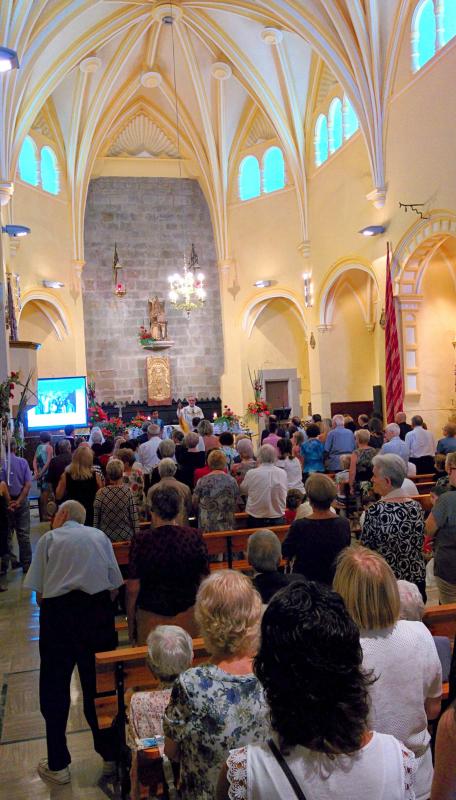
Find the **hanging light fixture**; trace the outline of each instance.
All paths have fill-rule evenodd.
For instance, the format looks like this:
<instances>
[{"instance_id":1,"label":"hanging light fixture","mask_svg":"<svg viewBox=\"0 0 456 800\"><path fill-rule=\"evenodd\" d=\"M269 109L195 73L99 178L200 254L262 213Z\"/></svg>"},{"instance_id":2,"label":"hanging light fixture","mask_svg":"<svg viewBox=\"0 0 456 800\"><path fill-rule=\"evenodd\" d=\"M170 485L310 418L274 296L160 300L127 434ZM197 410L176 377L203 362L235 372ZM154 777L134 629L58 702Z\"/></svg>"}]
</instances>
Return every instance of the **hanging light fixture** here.
<instances>
[{"instance_id":1,"label":"hanging light fixture","mask_svg":"<svg viewBox=\"0 0 456 800\"><path fill-rule=\"evenodd\" d=\"M206 291L204 287L205 276L199 269L198 257L193 242L189 260L184 253L183 271L174 273L167 278L170 286L169 297L170 302L176 310L182 310L190 319L190 313L204 305L206 298ZM163 23L171 27L173 74L177 144L179 164L179 177L182 177L181 165L179 112L177 92L176 67L174 32L173 2L170 3L171 14L163 17Z\"/></svg>"},{"instance_id":2,"label":"hanging light fixture","mask_svg":"<svg viewBox=\"0 0 456 800\"><path fill-rule=\"evenodd\" d=\"M189 319L191 311L198 309L203 305L206 299L206 291L204 287L204 274L197 270L198 264L198 258L193 243L189 261L184 254L184 265L182 273L176 273L168 278L170 286L169 298L175 309L184 311Z\"/></svg>"}]
</instances>

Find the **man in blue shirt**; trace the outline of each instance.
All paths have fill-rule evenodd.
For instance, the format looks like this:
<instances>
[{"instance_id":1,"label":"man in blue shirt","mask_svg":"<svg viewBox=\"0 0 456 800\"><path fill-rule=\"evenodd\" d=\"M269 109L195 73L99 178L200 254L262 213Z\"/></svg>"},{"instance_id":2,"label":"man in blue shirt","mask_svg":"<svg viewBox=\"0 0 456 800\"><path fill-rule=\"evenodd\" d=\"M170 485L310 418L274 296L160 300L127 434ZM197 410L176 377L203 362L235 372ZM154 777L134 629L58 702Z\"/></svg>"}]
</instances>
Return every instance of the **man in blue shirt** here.
<instances>
[{"instance_id":1,"label":"man in blue shirt","mask_svg":"<svg viewBox=\"0 0 456 800\"><path fill-rule=\"evenodd\" d=\"M8 545L8 552L2 557L1 572L6 573L11 559L13 568L22 567L25 574L29 568L32 556L30 540L30 515L29 494L32 483L32 475L27 460L21 457L16 456L16 442L14 438L10 443L11 452L8 472L8 461L4 463L0 473L0 480L7 483L10 496L12 501L8 509L9 522ZM17 562L11 548L13 532L15 530L19 548L19 562Z\"/></svg>"},{"instance_id":2,"label":"man in blue shirt","mask_svg":"<svg viewBox=\"0 0 456 800\"><path fill-rule=\"evenodd\" d=\"M410 453L408 444L400 438L400 428L398 424L394 423L390 423L386 427L384 432L385 442L380 451L380 455L389 454L399 455L404 461L407 467L408 464Z\"/></svg>"},{"instance_id":3,"label":"man in blue shirt","mask_svg":"<svg viewBox=\"0 0 456 800\"><path fill-rule=\"evenodd\" d=\"M340 413L332 418L332 423L333 427L327 437L325 444L325 452L328 457L327 469L331 472L339 471L340 467L340 455L351 453L355 448L355 439L352 431L344 427L344 418Z\"/></svg>"},{"instance_id":4,"label":"man in blue shirt","mask_svg":"<svg viewBox=\"0 0 456 800\"><path fill-rule=\"evenodd\" d=\"M82 504L70 499L61 505L53 521L53 528L39 539L24 586L35 591L40 609L40 708L46 723L47 758L39 762L38 773L42 778L58 785L69 783L71 778L69 768L71 760L65 735L70 705L70 684L73 671L77 665L82 689L85 717L92 731L95 750L105 759L104 772L112 771L115 757L115 744L112 730L99 730L94 701L96 686L95 652L116 648L114 608L110 595L121 586L123 581L110 540L102 531L84 525L86 512Z\"/></svg>"}]
</instances>

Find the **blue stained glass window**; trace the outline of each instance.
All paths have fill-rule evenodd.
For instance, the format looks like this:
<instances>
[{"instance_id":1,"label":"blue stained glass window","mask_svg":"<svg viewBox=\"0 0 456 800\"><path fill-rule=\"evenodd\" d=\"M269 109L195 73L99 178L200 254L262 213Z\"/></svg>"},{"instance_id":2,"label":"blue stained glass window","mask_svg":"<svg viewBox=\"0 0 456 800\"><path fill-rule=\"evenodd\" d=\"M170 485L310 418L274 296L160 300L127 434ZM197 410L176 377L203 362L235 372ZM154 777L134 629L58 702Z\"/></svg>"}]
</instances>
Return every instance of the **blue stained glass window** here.
<instances>
[{"instance_id":1,"label":"blue stained glass window","mask_svg":"<svg viewBox=\"0 0 456 800\"><path fill-rule=\"evenodd\" d=\"M351 137L359 128L359 121L357 116L348 98L345 95L344 100L344 122L345 138L347 139Z\"/></svg>"},{"instance_id":2,"label":"blue stained glass window","mask_svg":"<svg viewBox=\"0 0 456 800\"><path fill-rule=\"evenodd\" d=\"M249 200L254 198L260 196L261 188L260 166L257 158L250 155L243 159L240 166L239 177L239 195L241 200Z\"/></svg>"},{"instance_id":3,"label":"blue stained glass window","mask_svg":"<svg viewBox=\"0 0 456 800\"><path fill-rule=\"evenodd\" d=\"M456 36L456 0L445 0L443 10L443 25L442 46Z\"/></svg>"},{"instance_id":4,"label":"blue stained glass window","mask_svg":"<svg viewBox=\"0 0 456 800\"><path fill-rule=\"evenodd\" d=\"M20 152L18 165L19 167L19 175L21 180L34 186L38 186L38 173L36 149L33 139L29 136L27 136L24 141Z\"/></svg>"},{"instance_id":5,"label":"blue stained glass window","mask_svg":"<svg viewBox=\"0 0 456 800\"><path fill-rule=\"evenodd\" d=\"M415 38L413 57L413 66L415 71L420 69L435 55L436 49L436 19L433 0L421 0L415 11L413 19L413 34Z\"/></svg>"},{"instance_id":6,"label":"blue stained glass window","mask_svg":"<svg viewBox=\"0 0 456 800\"><path fill-rule=\"evenodd\" d=\"M327 117L322 113L317 120L315 131L315 163L317 167L324 163L328 159L329 151L328 124Z\"/></svg>"},{"instance_id":7,"label":"blue stained glass window","mask_svg":"<svg viewBox=\"0 0 456 800\"><path fill-rule=\"evenodd\" d=\"M277 191L285 187L285 168L284 157L282 151L279 147L274 146L268 149L264 155L263 164L263 188L265 193Z\"/></svg>"},{"instance_id":8,"label":"blue stained glass window","mask_svg":"<svg viewBox=\"0 0 456 800\"><path fill-rule=\"evenodd\" d=\"M59 174L57 158L53 150L50 147L46 146L41 149L41 181L43 190L55 195L59 194Z\"/></svg>"},{"instance_id":9,"label":"blue stained glass window","mask_svg":"<svg viewBox=\"0 0 456 800\"><path fill-rule=\"evenodd\" d=\"M343 142L343 125L342 104L340 98L335 98L330 105L329 116L330 142L330 152L332 153L341 147Z\"/></svg>"}]
</instances>

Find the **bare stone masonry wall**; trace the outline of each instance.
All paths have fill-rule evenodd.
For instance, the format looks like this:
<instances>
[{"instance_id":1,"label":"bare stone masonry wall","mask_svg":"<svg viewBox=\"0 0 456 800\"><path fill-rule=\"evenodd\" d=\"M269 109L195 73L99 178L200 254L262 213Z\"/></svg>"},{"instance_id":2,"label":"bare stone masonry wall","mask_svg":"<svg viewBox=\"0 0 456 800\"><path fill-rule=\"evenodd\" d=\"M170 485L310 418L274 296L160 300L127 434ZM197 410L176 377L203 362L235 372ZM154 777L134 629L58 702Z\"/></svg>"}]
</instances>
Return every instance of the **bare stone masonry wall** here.
<instances>
[{"instance_id":1,"label":"bare stone masonry wall","mask_svg":"<svg viewBox=\"0 0 456 800\"><path fill-rule=\"evenodd\" d=\"M191 391L202 397L217 397L220 393L220 376L223 371L223 348L219 282L212 226L208 206L197 181L184 179L103 177L90 183L85 220L85 266L83 276L83 294L87 368L88 374L95 376L98 400L143 401L147 399L146 360L148 355L170 355L173 398L184 397ZM168 300L168 275L182 270L184 252L189 253L193 241L199 257L200 267L207 279L208 298L204 307L192 313L189 322L183 313L173 310ZM148 316L148 301L156 294L167 302L168 336L176 343L171 349L154 353L141 349L137 337L139 327ZM114 241L117 245L122 270L119 278L126 284L127 294L121 299L113 294L112 266Z\"/></svg>"}]
</instances>

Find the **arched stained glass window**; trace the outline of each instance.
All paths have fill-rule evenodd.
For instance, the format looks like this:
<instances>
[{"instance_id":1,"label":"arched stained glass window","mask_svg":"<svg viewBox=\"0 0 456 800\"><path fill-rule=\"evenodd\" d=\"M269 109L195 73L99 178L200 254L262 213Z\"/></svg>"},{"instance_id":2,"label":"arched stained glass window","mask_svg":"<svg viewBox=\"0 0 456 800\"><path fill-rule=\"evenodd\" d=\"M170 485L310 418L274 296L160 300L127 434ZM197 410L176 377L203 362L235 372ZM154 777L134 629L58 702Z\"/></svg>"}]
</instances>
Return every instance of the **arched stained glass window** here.
<instances>
[{"instance_id":1,"label":"arched stained glass window","mask_svg":"<svg viewBox=\"0 0 456 800\"><path fill-rule=\"evenodd\" d=\"M343 140L343 125L342 104L340 98L335 98L330 105L329 114L329 147L331 154L342 146Z\"/></svg>"},{"instance_id":2,"label":"arched stained glass window","mask_svg":"<svg viewBox=\"0 0 456 800\"><path fill-rule=\"evenodd\" d=\"M38 186L38 176L37 153L36 147L34 141L29 135L25 138L20 152L18 165L19 167L19 175L21 180L34 186Z\"/></svg>"},{"instance_id":3,"label":"arched stained glass window","mask_svg":"<svg viewBox=\"0 0 456 800\"><path fill-rule=\"evenodd\" d=\"M315 163L317 167L324 163L328 159L329 151L328 124L327 117L321 113L317 120L315 131Z\"/></svg>"},{"instance_id":4,"label":"arched stained glass window","mask_svg":"<svg viewBox=\"0 0 456 800\"><path fill-rule=\"evenodd\" d=\"M444 45L456 36L456 4L455 0L445 0L443 7L443 17L441 27L441 45Z\"/></svg>"},{"instance_id":5,"label":"arched stained glass window","mask_svg":"<svg viewBox=\"0 0 456 800\"><path fill-rule=\"evenodd\" d=\"M274 146L268 149L264 155L263 162L263 189L265 193L270 193L285 188L285 168L284 157L282 151L279 147Z\"/></svg>"},{"instance_id":6,"label":"arched stained glass window","mask_svg":"<svg viewBox=\"0 0 456 800\"><path fill-rule=\"evenodd\" d=\"M436 31L437 29L435 12L433 0L422 0L417 6L414 13L412 23L412 63L414 71L418 71L435 55L436 49Z\"/></svg>"},{"instance_id":7,"label":"arched stained glass window","mask_svg":"<svg viewBox=\"0 0 456 800\"><path fill-rule=\"evenodd\" d=\"M344 102L343 106L344 114L344 133L345 139L350 138L359 128L359 121L357 116L348 98L349 97L344 96Z\"/></svg>"},{"instance_id":8,"label":"arched stained glass window","mask_svg":"<svg viewBox=\"0 0 456 800\"><path fill-rule=\"evenodd\" d=\"M261 183L260 168L258 159L251 155L243 159L240 166L239 177L239 194L241 201L249 200L260 196L261 190Z\"/></svg>"},{"instance_id":9,"label":"arched stained glass window","mask_svg":"<svg viewBox=\"0 0 456 800\"><path fill-rule=\"evenodd\" d=\"M58 163L55 153L49 146L44 146L41 151L41 181L43 190L44 190L56 196L59 192L60 186Z\"/></svg>"}]
</instances>

